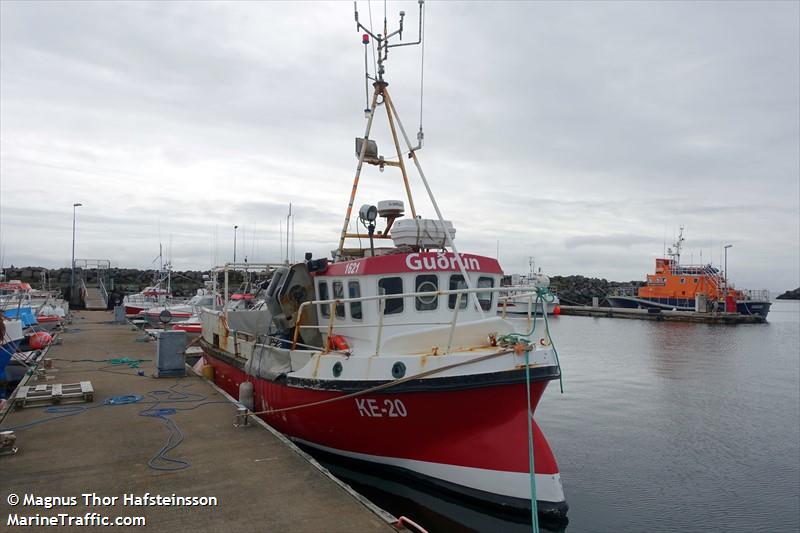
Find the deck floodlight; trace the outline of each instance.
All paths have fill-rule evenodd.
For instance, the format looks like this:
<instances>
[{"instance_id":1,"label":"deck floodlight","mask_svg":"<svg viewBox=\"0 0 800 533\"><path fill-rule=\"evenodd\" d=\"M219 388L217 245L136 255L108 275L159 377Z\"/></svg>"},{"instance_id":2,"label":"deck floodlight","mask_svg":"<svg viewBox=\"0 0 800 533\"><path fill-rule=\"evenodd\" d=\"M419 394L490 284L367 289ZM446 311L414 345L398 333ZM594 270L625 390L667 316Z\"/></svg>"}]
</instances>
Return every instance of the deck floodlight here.
<instances>
[{"instance_id":1,"label":"deck floodlight","mask_svg":"<svg viewBox=\"0 0 800 533\"><path fill-rule=\"evenodd\" d=\"M367 225L375 221L378 214L378 210L376 206L367 204L364 204L360 209L359 216L363 222Z\"/></svg>"},{"instance_id":2,"label":"deck floodlight","mask_svg":"<svg viewBox=\"0 0 800 533\"><path fill-rule=\"evenodd\" d=\"M374 257L374 246L373 237L376 225L375 221L378 215L378 210L376 206L367 204L363 204L359 211L359 217L363 224L367 228L370 242L370 254Z\"/></svg>"},{"instance_id":3,"label":"deck floodlight","mask_svg":"<svg viewBox=\"0 0 800 533\"><path fill-rule=\"evenodd\" d=\"M365 149L364 159L378 159L378 152L377 143L373 140L367 140L366 151ZM355 138L356 157L360 157L364 141L364 138Z\"/></svg>"}]
</instances>

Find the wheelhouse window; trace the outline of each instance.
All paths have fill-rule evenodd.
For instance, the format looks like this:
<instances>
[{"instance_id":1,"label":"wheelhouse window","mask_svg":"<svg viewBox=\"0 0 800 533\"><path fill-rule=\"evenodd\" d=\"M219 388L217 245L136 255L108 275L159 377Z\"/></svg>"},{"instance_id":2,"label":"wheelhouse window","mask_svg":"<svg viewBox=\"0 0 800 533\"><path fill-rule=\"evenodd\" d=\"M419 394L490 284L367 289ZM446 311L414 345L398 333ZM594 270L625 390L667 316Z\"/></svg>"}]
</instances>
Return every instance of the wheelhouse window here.
<instances>
[{"instance_id":1,"label":"wheelhouse window","mask_svg":"<svg viewBox=\"0 0 800 533\"><path fill-rule=\"evenodd\" d=\"M398 277L388 277L380 279L378 283L379 293L388 295L395 294L403 294L403 287L402 278ZM386 315L402 313L403 309L403 297L399 298L388 298L384 300L384 314Z\"/></svg>"},{"instance_id":2,"label":"wheelhouse window","mask_svg":"<svg viewBox=\"0 0 800 533\"><path fill-rule=\"evenodd\" d=\"M492 307L493 292L478 292L477 297L481 307L484 311L488 311ZM494 284L494 279L490 277L480 277L478 280L478 288L493 288Z\"/></svg>"},{"instance_id":3,"label":"wheelhouse window","mask_svg":"<svg viewBox=\"0 0 800 533\"><path fill-rule=\"evenodd\" d=\"M359 301L355 302L351 302L348 304L350 307L350 315L351 319L358 320L362 320L362 303ZM348 290L349 298L358 298L361 296L360 291L360 283L357 281L350 281L348 284Z\"/></svg>"},{"instance_id":4,"label":"wheelhouse window","mask_svg":"<svg viewBox=\"0 0 800 533\"><path fill-rule=\"evenodd\" d=\"M449 290L459 290L467 288L463 275L450 275ZM458 296L457 294L450 294L448 300L448 307L451 309L455 309L456 303ZM468 295L469 294L463 293L460 300L459 309L464 309L467 307Z\"/></svg>"},{"instance_id":5,"label":"wheelhouse window","mask_svg":"<svg viewBox=\"0 0 800 533\"><path fill-rule=\"evenodd\" d=\"M318 300L329 300L329 294L328 285L326 281L320 281L318 288ZM323 317L330 317L330 305L326 303L320 305L320 312Z\"/></svg>"},{"instance_id":6,"label":"wheelhouse window","mask_svg":"<svg viewBox=\"0 0 800 533\"><path fill-rule=\"evenodd\" d=\"M335 281L332 283L333 293L333 299L344 299L344 292L343 283L340 281ZM337 318L345 318L345 306L343 302L339 302L335 304L335 311Z\"/></svg>"},{"instance_id":7,"label":"wheelhouse window","mask_svg":"<svg viewBox=\"0 0 800 533\"><path fill-rule=\"evenodd\" d=\"M438 291L438 275L418 275L415 279L415 292L431 292ZM415 299L415 309L419 311L436 310L438 306L438 295L417 296Z\"/></svg>"}]
</instances>

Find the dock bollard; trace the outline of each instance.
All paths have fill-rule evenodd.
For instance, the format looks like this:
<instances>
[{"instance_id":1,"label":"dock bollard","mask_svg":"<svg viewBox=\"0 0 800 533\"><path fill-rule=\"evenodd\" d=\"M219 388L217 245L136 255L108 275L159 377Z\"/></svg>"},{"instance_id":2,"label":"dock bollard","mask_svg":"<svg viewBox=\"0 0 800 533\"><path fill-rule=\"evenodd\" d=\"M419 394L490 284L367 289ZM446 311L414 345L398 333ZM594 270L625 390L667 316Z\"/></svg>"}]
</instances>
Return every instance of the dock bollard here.
<instances>
[{"instance_id":1,"label":"dock bollard","mask_svg":"<svg viewBox=\"0 0 800 533\"><path fill-rule=\"evenodd\" d=\"M242 405L238 405L236 415L236 423L233 425L236 427L249 427L249 420L248 409Z\"/></svg>"}]
</instances>

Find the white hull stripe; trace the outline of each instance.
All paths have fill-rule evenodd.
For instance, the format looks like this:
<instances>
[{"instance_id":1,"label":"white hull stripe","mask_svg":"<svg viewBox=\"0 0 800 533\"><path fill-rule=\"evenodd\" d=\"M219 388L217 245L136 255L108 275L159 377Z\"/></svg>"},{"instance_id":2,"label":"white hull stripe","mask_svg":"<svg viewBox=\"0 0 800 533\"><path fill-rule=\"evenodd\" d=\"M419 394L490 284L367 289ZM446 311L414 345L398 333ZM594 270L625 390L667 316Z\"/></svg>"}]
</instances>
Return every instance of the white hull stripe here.
<instances>
[{"instance_id":1,"label":"white hull stripe","mask_svg":"<svg viewBox=\"0 0 800 533\"><path fill-rule=\"evenodd\" d=\"M525 473L501 471L399 458L386 457L346 451L317 444L297 438L292 439L298 442L331 453L361 460L404 468L408 470L463 486L508 497L530 499L531 495L529 474ZM565 498L560 474L535 474L537 501L564 502Z\"/></svg>"}]
</instances>

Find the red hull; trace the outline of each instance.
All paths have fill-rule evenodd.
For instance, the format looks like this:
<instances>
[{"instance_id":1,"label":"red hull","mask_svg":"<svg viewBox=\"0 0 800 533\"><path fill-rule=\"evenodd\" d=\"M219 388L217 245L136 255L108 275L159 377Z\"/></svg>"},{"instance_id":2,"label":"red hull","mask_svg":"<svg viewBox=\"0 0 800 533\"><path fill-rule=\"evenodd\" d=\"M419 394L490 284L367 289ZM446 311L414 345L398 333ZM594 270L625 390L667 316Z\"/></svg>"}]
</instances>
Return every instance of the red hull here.
<instances>
[{"instance_id":1,"label":"red hull","mask_svg":"<svg viewBox=\"0 0 800 533\"><path fill-rule=\"evenodd\" d=\"M495 492L485 488L485 480L476 481L474 477L498 478L487 482L497 484L497 479L513 477L517 492L526 491L526 495L507 494L512 499L530 497L525 387L524 382L474 388L371 394L313 407L263 416L269 424L293 438L345 456L408 468L432 477L446 469L449 480L465 478L465 484L478 491ZM340 392L293 387L250 376L254 384L255 409L259 411L296 406L344 395ZM534 422L535 470L538 481L543 475L556 480L561 502L563 498L556 460L542 432ZM205 360L214 367L214 381L229 394L238 399L239 384L248 379L243 371L206 353ZM532 405L534 409L546 387L547 380L531 383Z\"/></svg>"},{"instance_id":2,"label":"red hull","mask_svg":"<svg viewBox=\"0 0 800 533\"><path fill-rule=\"evenodd\" d=\"M126 305L125 308L125 314L130 317L139 315L146 310L145 309L145 308L134 306Z\"/></svg>"}]
</instances>

